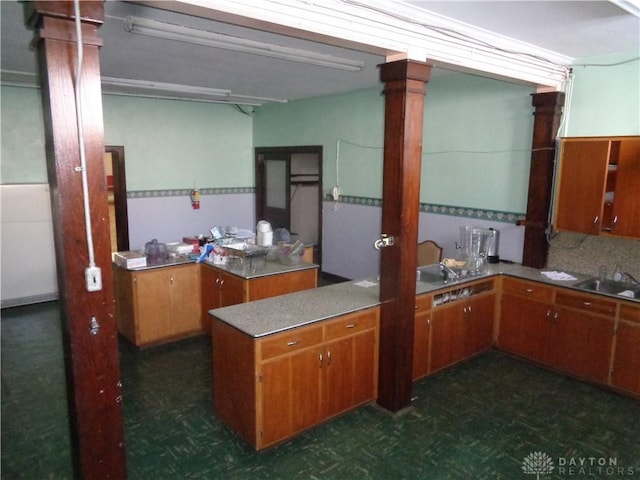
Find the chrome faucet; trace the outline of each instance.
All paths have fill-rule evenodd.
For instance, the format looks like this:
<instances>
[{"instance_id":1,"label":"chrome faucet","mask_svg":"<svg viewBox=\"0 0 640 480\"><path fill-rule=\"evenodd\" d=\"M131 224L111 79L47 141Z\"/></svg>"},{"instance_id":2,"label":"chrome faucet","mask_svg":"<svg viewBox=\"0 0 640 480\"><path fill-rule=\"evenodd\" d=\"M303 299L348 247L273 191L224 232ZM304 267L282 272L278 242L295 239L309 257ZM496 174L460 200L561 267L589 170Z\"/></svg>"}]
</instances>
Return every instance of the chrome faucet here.
<instances>
[{"instance_id":1,"label":"chrome faucet","mask_svg":"<svg viewBox=\"0 0 640 480\"><path fill-rule=\"evenodd\" d=\"M622 281L624 277L628 277L633 283L640 285L640 281L637 280L634 276L627 272L623 271L622 270L620 266L621 265L616 265L615 271L613 275L613 280L616 281Z\"/></svg>"},{"instance_id":2,"label":"chrome faucet","mask_svg":"<svg viewBox=\"0 0 640 480\"><path fill-rule=\"evenodd\" d=\"M446 283L450 280L456 280L459 278L459 274L457 273L452 269L444 264L445 263L440 262L439 265L441 269L441 271L444 277L444 283Z\"/></svg>"}]
</instances>

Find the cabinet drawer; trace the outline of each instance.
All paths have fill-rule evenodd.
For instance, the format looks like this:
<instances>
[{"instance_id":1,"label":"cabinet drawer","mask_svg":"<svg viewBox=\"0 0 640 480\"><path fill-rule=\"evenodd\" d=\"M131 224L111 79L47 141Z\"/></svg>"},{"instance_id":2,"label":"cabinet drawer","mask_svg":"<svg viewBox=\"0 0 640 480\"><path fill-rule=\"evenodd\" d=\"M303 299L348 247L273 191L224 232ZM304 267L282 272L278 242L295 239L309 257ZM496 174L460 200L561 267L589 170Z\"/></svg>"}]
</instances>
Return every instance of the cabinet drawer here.
<instances>
[{"instance_id":1,"label":"cabinet drawer","mask_svg":"<svg viewBox=\"0 0 640 480\"><path fill-rule=\"evenodd\" d=\"M377 317L377 309L370 309L345 316L333 321L328 322L325 327L325 340L331 340L376 327Z\"/></svg>"},{"instance_id":2,"label":"cabinet drawer","mask_svg":"<svg viewBox=\"0 0 640 480\"><path fill-rule=\"evenodd\" d=\"M432 308L433 303L433 299L432 295L423 294L416 296L416 301L415 308L416 312L426 311Z\"/></svg>"},{"instance_id":3,"label":"cabinet drawer","mask_svg":"<svg viewBox=\"0 0 640 480\"><path fill-rule=\"evenodd\" d=\"M318 344L322 342L322 325L310 327L303 327L278 334L260 341L261 359L263 360L299 350Z\"/></svg>"},{"instance_id":4,"label":"cabinet drawer","mask_svg":"<svg viewBox=\"0 0 640 480\"><path fill-rule=\"evenodd\" d=\"M632 305L624 304L624 303L620 305L620 319L640 323L640 306L637 307Z\"/></svg>"},{"instance_id":5,"label":"cabinet drawer","mask_svg":"<svg viewBox=\"0 0 640 480\"><path fill-rule=\"evenodd\" d=\"M560 305L579 309L593 313L612 315L615 315L616 306L616 302L607 300L590 295L575 294L567 292L563 292L559 290L556 295L556 305Z\"/></svg>"},{"instance_id":6,"label":"cabinet drawer","mask_svg":"<svg viewBox=\"0 0 640 480\"><path fill-rule=\"evenodd\" d=\"M546 302L551 302L553 297L553 288L539 283L510 278L504 278L502 288L503 292L522 296Z\"/></svg>"}]
</instances>

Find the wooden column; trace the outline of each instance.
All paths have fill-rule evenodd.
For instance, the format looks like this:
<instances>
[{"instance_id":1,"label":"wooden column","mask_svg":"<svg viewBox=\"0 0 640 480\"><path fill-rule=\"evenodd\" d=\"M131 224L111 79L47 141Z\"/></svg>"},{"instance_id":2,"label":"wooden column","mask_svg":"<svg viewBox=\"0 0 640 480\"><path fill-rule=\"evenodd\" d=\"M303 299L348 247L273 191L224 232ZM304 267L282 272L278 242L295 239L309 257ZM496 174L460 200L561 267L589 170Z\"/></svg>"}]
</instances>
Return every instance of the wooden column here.
<instances>
[{"instance_id":1,"label":"wooden column","mask_svg":"<svg viewBox=\"0 0 640 480\"><path fill-rule=\"evenodd\" d=\"M380 78L385 84L385 127L383 181L382 232L394 237L394 245L381 249L380 299L381 303L381 324L378 404L395 413L410 406L412 386L412 363L416 281L416 268L422 139L425 86L430 77L431 67L424 63L408 60L402 60L383 64L380 69Z\"/></svg>"},{"instance_id":2,"label":"wooden column","mask_svg":"<svg viewBox=\"0 0 640 480\"><path fill-rule=\"evenodd\" d=\"M68 391L69 415L76 477L90 479L126 479L123 424L110 248L107 191L103 159L104 151L99 59L99 48L102 43L97 30L104 20L103 4L99 1L81 1L81 10L84 53L82 80L82 111L91 220L96 265L102 269L102 290L90 292L86 289L85 270L89 263L83 199L80 153L75 104L76 66L76 38L73 1L38 1L28 5L31 24L35 26L42 84L48 177L50 183L59 290L63 322L63 333Z\"/></svg>"},{"instance_id":3,"label":"wooden column","mask_svg":"<svg viewBox=\"0 0 640 480\"><path fill-rule=\"evenodd\" d=\"M535 118L534 123L526 221L520 223L525 225L525 234L523 252L523 265L538 268L544 268L547 262L548 254L548 245L545 232L548 226L548 218L552 195L556 141L556 137L560 124L565 95L562 91L532 94L532 104L535 108L534 114Z\"/></svg>"}]
</instances>

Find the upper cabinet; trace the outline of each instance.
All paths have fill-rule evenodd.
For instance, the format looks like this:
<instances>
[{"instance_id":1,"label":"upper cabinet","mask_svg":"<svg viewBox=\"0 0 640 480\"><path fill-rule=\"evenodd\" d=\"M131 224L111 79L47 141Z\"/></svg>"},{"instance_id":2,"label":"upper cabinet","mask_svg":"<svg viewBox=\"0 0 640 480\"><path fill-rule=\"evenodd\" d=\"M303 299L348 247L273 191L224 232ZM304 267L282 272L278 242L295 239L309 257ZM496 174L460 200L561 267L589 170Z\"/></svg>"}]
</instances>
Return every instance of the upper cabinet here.
<instances>
[{"instance_id":1,"label":"upper cabinet","mask_svg":"<svg viewBox=\"0 0 640 480\"><path fill-rule=\"evenodd\" d=\"M628 137L597 137L567 138L562 140L556 196L555 217L555 229L598 235L603 234L625 237L640 238L640 156L640 136Z\"/></svg>"}]
</instances>

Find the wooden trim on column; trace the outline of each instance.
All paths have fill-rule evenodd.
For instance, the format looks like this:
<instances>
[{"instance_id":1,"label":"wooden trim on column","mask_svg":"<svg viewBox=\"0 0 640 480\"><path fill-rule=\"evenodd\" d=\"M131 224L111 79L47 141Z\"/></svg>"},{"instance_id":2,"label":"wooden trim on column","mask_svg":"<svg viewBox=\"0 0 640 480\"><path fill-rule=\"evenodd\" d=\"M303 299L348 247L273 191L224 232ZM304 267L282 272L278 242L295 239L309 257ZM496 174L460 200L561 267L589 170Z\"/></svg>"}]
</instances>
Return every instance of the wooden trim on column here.
<instances>
[{"instance_id":1,"label":"wooden trim on column","mask_svg":"<svg viewBox=\"0 0 640 480\"><path fill-rule=\"evenodd\" d=\"M410 406L412 386L412 363L414 324L419 203L425 85L430 77L431 67L425 63L405 60L380 65L380 80L385 83L385 124L382 213L382 233L394 236L394 245L381 250L380 298L381 304L381 318L378 404L388 410L397 412Z\"/></svg>"},{"instance_id":2,"label":"wooden trim on column","mask_svg":"<svg viewBox=\"0 0 640 480\"><path fill-rule=\"evenodd\" d=\"M104 18L102 1L80 1L82 22L83 54L82 90L84 139L92 232L96 266L102 270L102 290L88 292L85 271L89 264L82 185L82 178L75 104L76 64L76 37L73 2L65 1L32 3L31 22L35 27L41 74L48 176L51 189L52 212L62 319L73 458L76 477L90 479L126 479L121 387L119 372L117 335L111 261L107 188L104 170L104 138L100 80L99 47L102 43L97 31Z\"/></svg>"},{"instance_id":3,"label":"wooden trim on column","mask_svg":"<svg viewBox=\"0 0 640 480\"><path fill-rule=\"evenodd\" d=\"M535 118L534 123L527 209L526 218L521 224L525 226L525 233L523 251L523 265L538 268L544 268L547 262L548 254L548 244L546 238L546 232L552 196L557 133L560 125L565 96L564 92L546 92L532 95L532 104L535 108L534 114Z\"/></svg>"}]
</instances>

